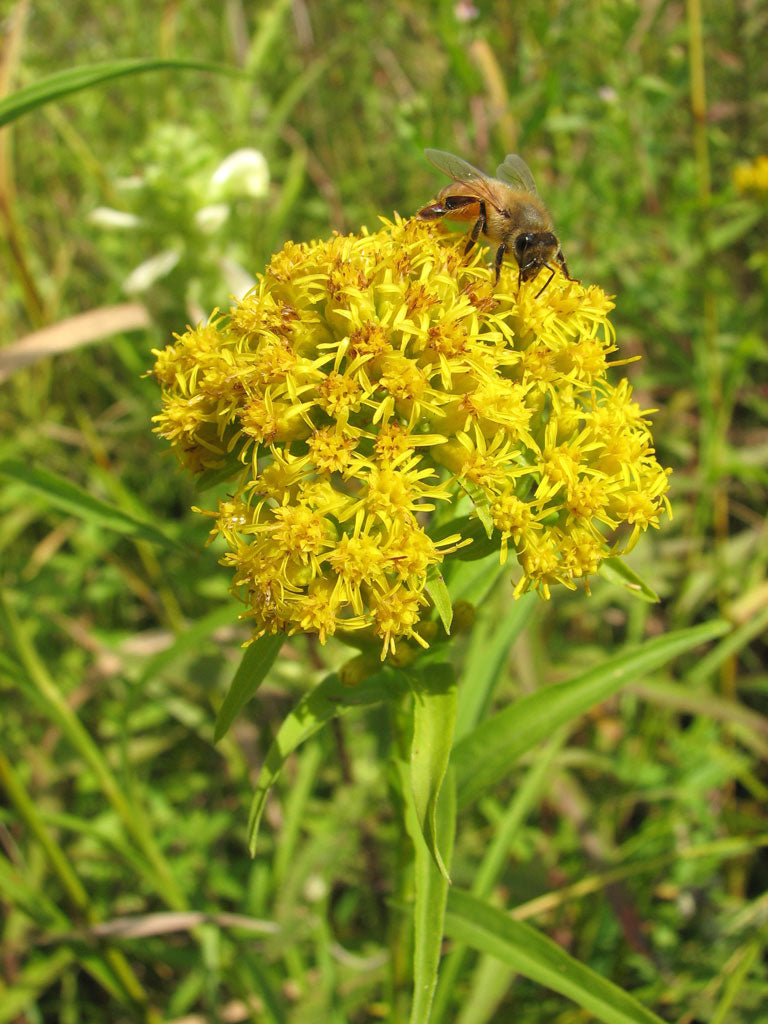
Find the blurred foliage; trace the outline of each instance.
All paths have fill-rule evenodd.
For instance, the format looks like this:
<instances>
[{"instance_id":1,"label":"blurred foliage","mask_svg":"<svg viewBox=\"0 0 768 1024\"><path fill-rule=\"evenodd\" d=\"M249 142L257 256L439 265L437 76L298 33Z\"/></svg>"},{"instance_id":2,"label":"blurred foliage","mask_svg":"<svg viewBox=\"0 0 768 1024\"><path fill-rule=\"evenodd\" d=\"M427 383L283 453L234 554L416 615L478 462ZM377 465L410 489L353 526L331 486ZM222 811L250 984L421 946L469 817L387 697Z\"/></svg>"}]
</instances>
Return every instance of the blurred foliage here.
<instances>
[{"instance_id":1,"label":"blurred foliage","mask_svg":"<svg viewBox=\"0 0 768 1024\"><path fill-rule=\"evenodd\" d=\"M88 90L33 112L0 134L0 336L4 344L83 311L125 301L124 283L136 266L173 247L180 261L144 295L155 320L151 330L111 334L98 345L38 361L1 384L0 455L44 467L140 519L161 524L181 546L158 549L57 510L15 478L0 489L4 644L0 654L0 775L7 798L0 807L0 891L5 981L0 982L0 1021L238 1020L366 1022L384 1018L402 995L388 986L387 943L405 916L392 885L400 856L385 764L389 726L382 709L361 710L314 737L292 758L266 814L256 859L246 855L246 812L254 777L275 730L297 698L346 656L294 638L231 734L214 747L212 725L246 637L203 521L187 510L202 500L149 431L158 389L142 376L171 331L230 299L225 267L237 263L254 276L280 244L376 224L378 214L412 213L442 186L421 151L438 145L491 170L508 150L523 153L554 216L572 272L616 294L619 355L644 357L627 367L641 405L652 409L660 462L673 466L674 524L643 540L629 561L663 597L660 606L637 602L607 582L536 605L494 678L493 708L596 664L620 646L722 614L737 627L731 640L645 679L576 724L512 835L493 899L510 909L550 895L533 920L570 952L672 1022L766 1022L766 818L768 383L768 193L734 186L734 167L768 152L768 68L763 55L768 8L763 0L707 1L702 12L707 121L692 116L691 53L695 69L696 3L535 0L528 4L293 1L111 5L41 0L4 7L1 86L6 92L63 67L139 55L190 57L242 69L242 77L188 71L153 73ZM467 959L440 1011L445 1021L582 1022L583 1012L483 957ZM469 887L509 805L537 763L533 757L460 819L453 873L457 886ZM244 146L263 152L271 178L265 198L230 197L225 223L208 233L196 218L220 161ZM471 681L512 598L503 576L484 604L473 640L457 644L458 677ZM157 918L149 937L94 938L95 923L172 909L203 914L176 924ZM104 227L93 214L101 206L142 218L141 230ZM96 754L87 756L73 720L94 737ZM80 894L50 846L79 878Z\"/></svg>"}]
</instances>

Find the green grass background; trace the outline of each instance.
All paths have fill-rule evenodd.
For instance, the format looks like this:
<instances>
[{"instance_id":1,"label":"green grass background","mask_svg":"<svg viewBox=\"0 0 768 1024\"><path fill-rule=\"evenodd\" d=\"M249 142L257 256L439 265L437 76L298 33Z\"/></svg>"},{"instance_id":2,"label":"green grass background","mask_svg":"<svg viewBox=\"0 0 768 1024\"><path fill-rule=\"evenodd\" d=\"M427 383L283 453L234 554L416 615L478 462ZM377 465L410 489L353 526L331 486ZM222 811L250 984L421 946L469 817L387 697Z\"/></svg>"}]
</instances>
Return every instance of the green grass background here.
<instances>
[{"instance_id":1,"label":"green grass background","mask_svg":"<svg viewBox=\"0 0 768 1024\"><path fill-rule=\"evenodd\" d=\"M109 335L87 349L71 327L68 352L13 372L0 387L0 580L3 590L0 661L0 901L3 972L0 1023L159 1021L397 1021L402 994L388 972L388 941L408 917L392 888L400 852L388 785L386 718L379 709L352 713L305 744L288 765L267 811L255 860L246 849L247 810L255 775L276 728L299 697L347 656L338 643L319 648L296 637L227 738L214 746L213 723L246 637L203 519L188 510L201 500L149 429L160 395L145 373L157 348L201 310L229 304L218 261L233 258L255 275L281 243L376 226L378 215L412 214L443 184L421 150L445 148L490 171L511 150L528 160L553 214L572 274L615 295L619 356L643 356L625 369L642 407L652 409L659 458L672 468L673 522L642 541L628 561L662 597L649 605L598 579L591 594L558 592L548 604L528 598L510 632L515 645L490 666L488 653L512 598L503 578L484 602L472 641L457 644L460 691L485 672L491 708L592 667L628 644L722 616L735 627L728 637L640 680L581 720L546 752L548 771L537 779L542 754L532 755L460 817L453 870L456 885L469 888L512 800L520 810L491 892L583 961L676 1024L768 1022L766 817L768 562L767 194L738 195L731 181L735 165L768 151L768 6L760 0L491 3L366 3L350 0L140 4L38 1L3 5L2 96L64 68L123 58L154 57L212 62L228 71L160 70L107 83L34 110L0 132L0 338L5 346L74 315L127 300L121 286L134 266L171 246L183 253L177 268L145 295L152 326ZM590 1015L489 958L467 955L437 1005L443 1021L583 1022ZM225 231L204 237L194 223L212 168L243 145L263 151L272 174L268 197L234 201ZM30 487L29 467L55 474L130 516L160 527L176 544L163 547L103 519L43 480ZM90 218L99 205L140 215L136 230L104 229ZM126 916L145 923L148 934L101 937L94 929ZM143 174L142 190L126 189L124 179ZM195 911L196 917L143 917Z\"/></svg>"}]
</instances>

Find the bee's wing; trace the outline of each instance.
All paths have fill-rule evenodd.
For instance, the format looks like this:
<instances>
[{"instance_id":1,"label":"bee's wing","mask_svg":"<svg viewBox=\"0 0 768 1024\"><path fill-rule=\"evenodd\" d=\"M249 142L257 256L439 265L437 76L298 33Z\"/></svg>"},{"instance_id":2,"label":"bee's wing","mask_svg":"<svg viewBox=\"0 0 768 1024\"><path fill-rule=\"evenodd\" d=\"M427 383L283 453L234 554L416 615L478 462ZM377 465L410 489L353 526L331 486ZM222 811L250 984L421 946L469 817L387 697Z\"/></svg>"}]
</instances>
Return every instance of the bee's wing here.
<instances>
[{"instance_id":1,"label":"bee's wing","mask_svg":"<svg viewBox=\"0 0 768 1024\"><path fill-rule=\"evenodd\" d=\"M461 158L448 152L434 149L424 149L427 158L433 165L458 183L469 185L478 198L483 200L501 212L498 198L491 185L493 179Z\"/></svg>"},{"instance_id":2,"label":"bee's wing","mask_svg":"<svg viewBox=\"0 0 768 1024\"><path fill-rule=\"evenodd\" d=\"M514 187L528 192L537 195L538 191L532 174L528 166L518 154L508 154L502 164L497 168L496 177L505 183Z\"/></svg>"},{"instance_id":3,"label":"bee's wing","mask_svg":"<svg viewBox=\"0 0 768 1024\"><path fill-rule=\"evenodd\" d=\"M457 182L475 182L488 180L488 176L461 158L445 151L433 149L425 149L424 152L428 160L437 168Z\"/></svg>"}]
</instances>

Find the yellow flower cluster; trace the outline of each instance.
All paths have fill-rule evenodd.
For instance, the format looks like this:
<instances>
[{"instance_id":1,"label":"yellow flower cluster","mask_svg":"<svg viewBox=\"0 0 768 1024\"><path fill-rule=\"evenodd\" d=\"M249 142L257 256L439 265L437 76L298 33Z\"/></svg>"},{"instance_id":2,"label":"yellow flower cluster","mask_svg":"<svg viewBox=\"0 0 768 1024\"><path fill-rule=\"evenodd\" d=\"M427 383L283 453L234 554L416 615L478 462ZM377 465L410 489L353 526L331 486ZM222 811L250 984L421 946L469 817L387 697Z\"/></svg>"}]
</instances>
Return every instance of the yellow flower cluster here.
<instances>
[{"instance_id":1,"label":"yellow flower cluster","mask_svg":"<svg viewBox=\"0 0 768 1024\"><path fill-rule=\"evenodd\" d=\"M423 222L395 220L376 232L304 244L289 243L274 257L253 291L225 316L187 332L157 355L154 373L164 392L156 430L171 442L181 462L196 474L214 470L232 482L229 496L211 516L228 549L222 561L234 569L234 587L245 603L255 634L307 631L324 639L338 631L364 631L382 645L382 658L404 637L420 641L429 609L428 577L449 552L468 542L452 524L460 499L496 538L503 562L512 548L521 569L516 596L533 587L546 597L555 582L574 588L576 579L595 573L604 557L629 548L665 509L668 474L656 460L646 419L624 379L615 387L605 377L614 338L607 316L613 305L602 291L556 276L540 296L540 279L518 285L517 267L504 265L497 287L482 252L468 262L462 255L464 240Z\"/></svg>"},{"instance_id":2,"label":"yellow flower cluster","mask_svg":"<svg viewBox=\"0 0 768 1024\"><path fill-rule=\"evenodd\" d=\"M743 192L755 191L760 192L768 192L768 155L758 155L752 162L738 164L733 170L733 180L738 191Z\"/></svg>"}]
</instances>

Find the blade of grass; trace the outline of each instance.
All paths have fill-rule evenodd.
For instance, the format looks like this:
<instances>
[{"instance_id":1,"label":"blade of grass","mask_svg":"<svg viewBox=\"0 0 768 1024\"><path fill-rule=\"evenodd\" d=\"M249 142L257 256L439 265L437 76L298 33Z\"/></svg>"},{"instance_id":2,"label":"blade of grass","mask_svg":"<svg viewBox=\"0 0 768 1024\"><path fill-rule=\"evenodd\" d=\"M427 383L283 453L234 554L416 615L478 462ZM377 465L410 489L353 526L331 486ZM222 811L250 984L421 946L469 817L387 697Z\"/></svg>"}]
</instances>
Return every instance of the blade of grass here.
<instances>
[{"instance_id":1,"label":"blade of grass","mask_svg":"<svg viewBox=\"0 0 768 1024\"><path fill-rule=\"evenodd\" d=\"M43 958L33 960L22 968L12 984L5 985L0 979L0 1024L13 1024L20 1019L31 1019L26 1016L22 1017L44 991L53 986L69 967L77 965L76 951L68 949L60 949L52 952L48 951Z\"/></svg>"},{"instance_id":2,"label":"blade of grass","mask_svg":"<svg viewBox=\"0 0 768 1024\"><path fill-rule=\"evenodd\" d=\"M7 904L28 917L42 928L53 928L63 932L70 924L69 919L55 902L36 882L30 882L21 876L21 865L18 869L0 855L0 894ZM0 995L3 987L0 982Z\"/></svg>"},{"instance_id":3,"label":"blade of grass","mask_svg":"<svg viewBox=\"0 0 768 1024\"><path fill-rule=\"evenodd\" d=\"M183 550L183 546L167 536L153 524L139 520L123 511L96 498L69 481L48 471L12 459L0 460L0 473L43 495L51 505L96 525L110 529L125 536Z\"/></svg>"},{"instance_id":4,"label":"blade of grass","mask_svg":"<svg viewBox=\"0 0 768 1024\"><path fill-rule=\"evenodd\" d=\"M460 1013L455 1020L456 1024L487 1024L497 1019L496 1015L501 1001L508 993L517 976L516 972L496 958L483 954L473 968L468 985L464 986L466 994L462 996Z\"/></svg>"},{"instance_id":5,"label":"blade of grass","mask_svg":"<svg viewBox=\"0 0 768 1024\"><path fill-rule=\"evenodd\" d=\"M672 852L643 860L622 865L604 872L586 877L573 884L534 898L514 908L511 913L514 918L520 921L553 911L568 901L581 898L603 890L613 884L644 873L657 873L672 864L682 861L711 858L722 859L743 857L762 847L768 846L768 834L751 837L736 836L684 848L676 848Z\"/></svg>"},{"instance_id":6,"label":"blade of grass","mask_svg":"<svg viewBox=\"0 0 768 1024\"><path fill-rule=\"evenodd\" d=\"M728 975L722 996L710 1019L710 1024L726 1024L737 996L756 960L760 955L765 945L765 939L758 936L747 942L740 950L735 968Z\"/></svg>"},{"instance_id":7,"label":"blade of grass","mask_svg":"<svg viewBox=\"0 0 768 1024\"><path fill-rule=\"evenodd\" d=\"M46 318L46 301L40 289L36 274L28 258L29 245L23 216L20 212L15 177L15 162L12 155L12 136L10 131L0 132L0 225L9 260L21 288L29 321L34 326L42 325ZM30 3L26 0L22 0L15 7L13 14L5 21L3 47L0 56L0 103L8 95L15 80L21 60L27 29Z\"/></svg>"},{"instance_id":8,"label":"blade of grass","mask_svg":"<svg viewBox=\"0 0 768 1024\"><path fill-rule=\"evenodd\" d=\"M155 677L162 674L189 655L197 653L208 643L218 645L212 634L222 627L231 626L236 619L237 609L230 604L225 604L192 623L179 634L168 647L147 658L142 667L135 684L140 690Z\"/></svg>"},{"instance_id":9,"label":"blade of grass","mask_svg":"<svg viewBox=\"0 0 768 1024\"><path fill-rule=\"evenodd\" d=\"M66 855L43 822L32 799L27 792L14 768L0 750L0 781L22 820L41 846L55 874L61 883L71 904L92 924L96 923L98 916L80 880ZM156 1024L161 1019L149 1006L147 994L122 952L108 947L104 952L96 950L96 958L103 961L103 967L116 979L129 1002L141 1010L145 1019Z\"/></svg>"},{"instance_id":10,"label":"blade of grass","mask_svg":"<svg viewBox=\"0 0 768 1024\"><path fill-rule=\"evenodd\" d=\"M323 755L322 747L317 741L307 745L301 756L284 808L282 826L277 840L273 864L273 882L275 889L279 888L289 871L292 861L296 854L296 849L309 798L316 782Z\"/></svg>"},{"instance_id":11,"label":"blade of grass","mask_svg":"<svg viewBox=\"0 0 768 1024\"><path fill-rule=\"evenodd\" d=\"M244 73L238 69L208 62L179 59L122 59L64 69L20 89L0 100L0 127L47 103L58 100L78 91L124 76L160 70L196 70L240 76Z\"/></svg>"},{"instance_id":12,"label":"blade of grass","mask_svg":"<svg viewBox=\"0 0 768 1024\"><path fill-rule=\"evenodd\" d=\"M694 666L686 675L686 683L695 686L699 686L711 675L720 668L732 657L738 654L745 646L765 632L768 627L768 605L762 611L746 622L739 626L703 657Z\"/></svg>"},{"instance_id":13,"label":"blade of grass","mask_svg":"<svg viewBox=\"0 0 768 1024\"><path fill-rule=\"evenodd\" d=\"M146 881L172 909L187 910L187 901L155 839L140 807L128 801L97 745L52 679L19 621L4 592L0 589L0 621L4 626L9 640L27 674L30 687L48 714L93 772L103 793L122 821L127 831L142 852L152 869L145 874Z\"/></svg>"},{"instance_id":14,"label":"blade of grass","mask_svg":"<svg viewBox=\"0 0 768 1024\"><path fill-rule=\"evenodd\" d=\"M335 56L340 51L338 45L324 56L309 63L302 73L295 77L272 107L267 120L261 132L260 143L266 150L270 150L279 136L283 126L290 117L294 108L301 100L305 93L309 91L333 63Z\"/></svg>"}]
</instances>

